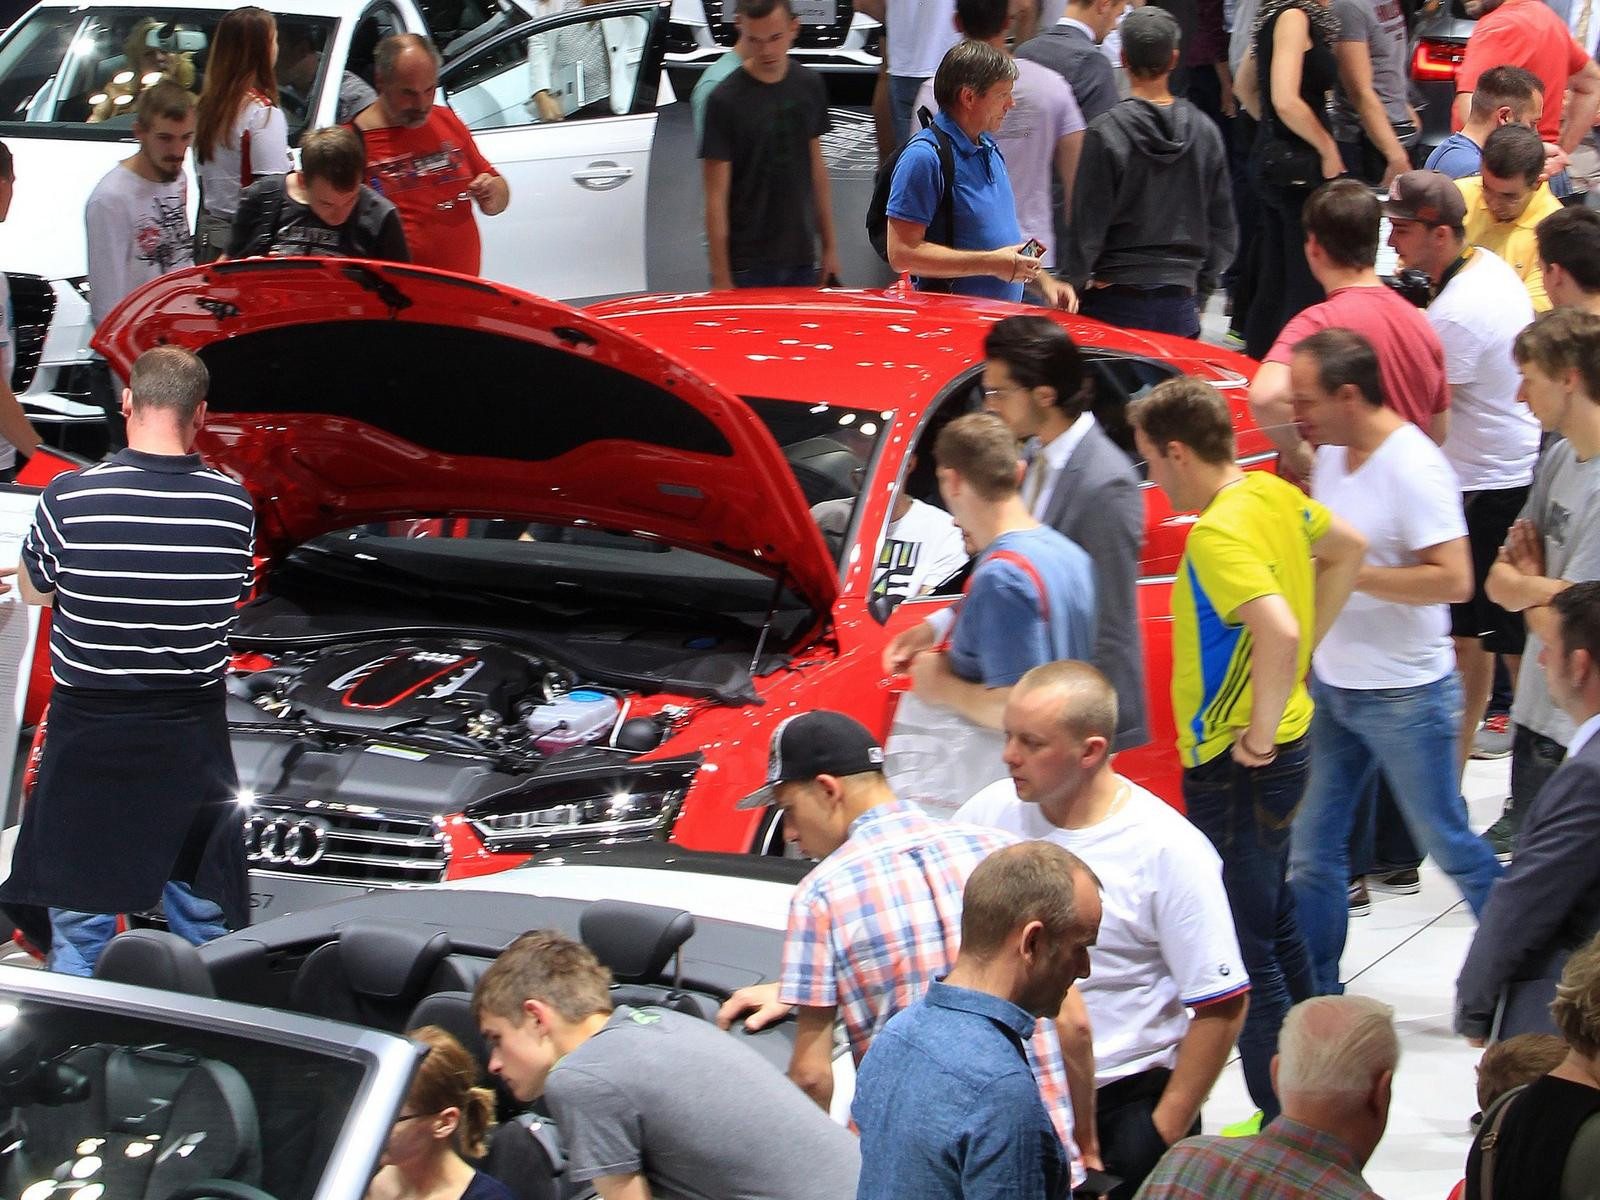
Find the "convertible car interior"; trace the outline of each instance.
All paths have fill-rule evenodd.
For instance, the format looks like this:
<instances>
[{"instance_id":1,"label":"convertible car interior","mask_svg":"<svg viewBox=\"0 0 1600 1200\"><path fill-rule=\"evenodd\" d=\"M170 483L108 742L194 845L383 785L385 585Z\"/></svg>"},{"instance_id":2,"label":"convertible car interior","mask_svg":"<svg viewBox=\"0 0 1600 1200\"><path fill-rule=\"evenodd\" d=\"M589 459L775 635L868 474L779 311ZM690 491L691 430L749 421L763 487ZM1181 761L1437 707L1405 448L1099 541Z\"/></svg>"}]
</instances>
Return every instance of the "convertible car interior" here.
<instances>
[{"instance_id":1,"label":"convertible car interior","mask_svg":"<svg viewBox=\"0 0 1600 1200\"><path fill-rule=\"evenodd\" d=\"M500 950L527 929L554 929L581 939L612 972L615 1004L666 1007L709 1021L732 990L777 976L783 932L620 899L580 900L447 888L379 892L257 924L198 949L160 929L132 929L114 938L96 966L96 978L193 996L238 1001L395 1033L432 1023L451 1032L478 1059L488 1086L487 1054L471 1014L472 988ZM225 1194L233 1200L285 1200L305 1194L306 1165L325 1162L337 1121L306 1121L308 1110L343 1111L353 1100L353 1082L319 1081L317 1094L304 1094L308 1070L291 1050L265 1042L251 1051L205 1044L205 1037L113 1028L120 1022L102 1015L91 1030L63 1028L41 1038L36 1020L22 1043L0 1028L0 1112L23 1137L6 1170L12 1183L71 1177L75 1162L91 1157L105 1174L106 1196L175 1200ZM480 1168L505 1181L522 1200L563 1200L588 1193L564 1178L559 1135L543 1113L498 1089L500 1121ZM677 851L654 845L569 853L563 859L797 883L810 865L799 861ZM785 1023L761 1033L733 1032L782 1070L792 1050L793 1026ZM55 1192L8 1186L0 1178L0 1195L43 1200ZM228 1189L185 1191L186 1184L229 1180ZM174 1131L191 1140L191 1149L173 1148ZM160 1143L161 1153L139 1149L140 1142Z\"/></svg>"}]
</instances>

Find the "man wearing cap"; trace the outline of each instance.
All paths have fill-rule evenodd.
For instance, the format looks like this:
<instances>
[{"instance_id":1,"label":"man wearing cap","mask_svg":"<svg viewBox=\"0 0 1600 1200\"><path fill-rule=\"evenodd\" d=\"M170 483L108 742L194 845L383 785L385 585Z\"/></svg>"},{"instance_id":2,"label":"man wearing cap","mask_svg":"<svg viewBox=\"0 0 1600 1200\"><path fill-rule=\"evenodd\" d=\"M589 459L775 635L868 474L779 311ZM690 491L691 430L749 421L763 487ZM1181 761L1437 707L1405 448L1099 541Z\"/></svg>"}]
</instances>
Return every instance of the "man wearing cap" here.
<instances>
[{"instance_id":1,"label":"man wearing cap","mask_svg":"<svg viewBox=\"0 0 1600 1200\"><path fill-rule=\"evenodd\" d=\"M1511 351L1517 333L1534 319L1533 305L1516 272L1492 251L1468 244L1464 228L1466 205L1453 179L1438 171L1411 171L1396 178L1384 210L1391 222L1390 243L1403 267L1424 271L1435 291L1425 315L1441 341L1451 396L1449 433L1441 448L1460 482L1475 580L1472 600L1451 606L1451 629L1464 695L1456 770L1463 770L1492 688L1494 654L1508 655L1513 676L1525 637L1522 617L1496 606L1484 595L1484 583L1498 552L1527 497L1539 451L1539 424L1518 397L1520 378Z\"/></svg>"},{"instance_id":2,"label":"man wearing cap","mask_svg":"<svg viewBox=\"0 0 1600 1200\"><path fill-rule=\"evenodd\" d=\"M781 982L740 989L723 1006L717 1019L725 1028L744 1013L749 1029L763 1028L798 1008L798 1026L789 1077L825 1108L831 1103L834 1020L842 1021L856 1063L892 1016L923 998L930 984L949 972L959 949L963 890L969 875L987 856L1019 839L998 830L936 820L895 797L883 775L883 750L864 726L839 712L819 711L786 718L772 738L767 785L740 803L741 810L774 803L782 814L785 839L805 856L821 860L794 892L783 952ZM1081 998L1073 988L1055 1021L1039 1021L1028 1051L1046 1111L1074 1163L1074 1180L1082 1179L1077 1149L1089 1166L1099 1166L1092 1112L1093 1062L1088 1020Z\"/></svg>"}]
</instances>

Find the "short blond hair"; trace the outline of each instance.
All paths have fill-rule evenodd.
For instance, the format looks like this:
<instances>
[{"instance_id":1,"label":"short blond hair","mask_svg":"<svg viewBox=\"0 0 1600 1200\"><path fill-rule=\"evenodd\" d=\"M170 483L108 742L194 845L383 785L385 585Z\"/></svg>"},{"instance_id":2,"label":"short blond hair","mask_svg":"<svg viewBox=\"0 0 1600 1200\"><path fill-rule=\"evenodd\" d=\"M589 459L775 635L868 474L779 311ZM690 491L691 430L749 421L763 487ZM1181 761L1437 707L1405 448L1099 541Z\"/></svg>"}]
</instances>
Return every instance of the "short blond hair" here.
<instances>
[{"instance_id":1,"label":"short blond hair","mask_svg":"<svg viewBox=\"0 0 1600 1200\"><path fill-rule=\"evenodd\" d=\"M477 983L473 999L474 1018L479 1020L487 1014L521 1025L525 1000L534 999L546 1003L566 1020L575 1022L597 1013L610 1013L613 1007L609 991L613 976L588 947L553 930L536 930L522 934L501 953Z\"/></svg>"},{"instance_id":2,"label":"short blond hair","mask_svg":"<svg viewBox=\"0 0 1600 1200\"><path fill-rule=\"evenodd\" d=\"M1587 1057L1600 1056L1600 935L1572 955L1562 973L1550 1011L1556 1027L1570 1047Z\"/></svg>"},{"instance_id":3,"label":"short blond hair","mask_svg":"<svg viewBox=\"0 0 1600 1200\"><path fill-rule=\"evenodd\" d=\"M1060 710L1061 723L1077 737L1100 736L1110 741L1115 738L1118 722L1118 705L1115 690L1103 674L1091 664L1075 660L1058 660L1032 668L1021 677L1013 688L1018 695L1053 688L1058 689L1065 695Z\"/></svg>"}]
</instances>

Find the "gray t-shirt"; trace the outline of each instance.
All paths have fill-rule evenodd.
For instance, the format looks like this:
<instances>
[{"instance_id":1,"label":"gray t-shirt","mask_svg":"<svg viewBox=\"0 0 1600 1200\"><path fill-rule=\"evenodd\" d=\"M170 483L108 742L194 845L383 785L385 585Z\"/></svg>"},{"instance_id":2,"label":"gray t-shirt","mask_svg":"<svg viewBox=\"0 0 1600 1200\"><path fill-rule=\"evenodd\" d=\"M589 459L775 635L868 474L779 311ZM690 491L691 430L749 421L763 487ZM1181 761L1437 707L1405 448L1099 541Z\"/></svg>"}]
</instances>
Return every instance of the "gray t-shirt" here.
<instances>
[{"instance_id":1,"label":"gray t-shirt","mask_svg":"<svg viewBox=\"0 0 1600 1200\"><path fill-rule=\"evenodd\" d=\"M1600 580L1600 455L1581 462L1569 442L1562 438L1549 446L1542 455L1520 519L1530 520L1544 537L1545 577L1573 582ZM1565 746L1576 732L1573 720L1553 704L1539 659L1542 641L1530 631L1521 661L1512 713L1513 721Z\"/></svg>"},{"instance_id":2,"label":"gray t-shirt","mask_svg":"<svg viewBox=\"0 0 1600 1200\"><path fill-rule=\"evenodd\" d=\"M761 1055L711 1023L669 1010L620 1006L600 1031L560 1061L548 1077L545 1096L564 1138L572 1179L586 1182L602 1176L645 1173L653 1196L666 1200L855 1200L859 1169L858 1142Z\"/></svg>"},{"instance_id":3,"label":"gray t-shirt","mask_svg":"<svg viewBox=\"0 0 1600 1200\"><path fill-rule=\"evenodd\" d=\"M1407 69L1408 59L1405 17L1399 0L1332 0L1331 10L1339 18L1341 29L1339 40L1343 42L1359 41L1366 43L1371 62L1372 85L1392 125L1409 121ZM1356 111L1341 86L1336 89L1332 116L1335 136L1338 141L1357 142L1363 132Z\"/></svg>"}]
</instances>

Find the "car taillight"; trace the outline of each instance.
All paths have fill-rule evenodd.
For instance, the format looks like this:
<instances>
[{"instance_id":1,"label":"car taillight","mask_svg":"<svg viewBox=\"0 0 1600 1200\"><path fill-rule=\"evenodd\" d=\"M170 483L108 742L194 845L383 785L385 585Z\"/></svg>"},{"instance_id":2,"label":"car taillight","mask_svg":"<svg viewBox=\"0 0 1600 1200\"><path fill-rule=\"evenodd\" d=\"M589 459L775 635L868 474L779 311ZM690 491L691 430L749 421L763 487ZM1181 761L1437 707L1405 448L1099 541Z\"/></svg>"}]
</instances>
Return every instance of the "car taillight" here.
<instances>
[{"instance_id":1,"label":"car taillight","mask_svg":"<svg viewBox=\"0 0 1600 1200\"><path fill-rule=\"evenodd\" d=\"M1452 82L1465 55L1465 44L1427 40L1418 41L1414 51L1411 66L1411 78L1425 82Z\"/></svg>"}]
</instances>

